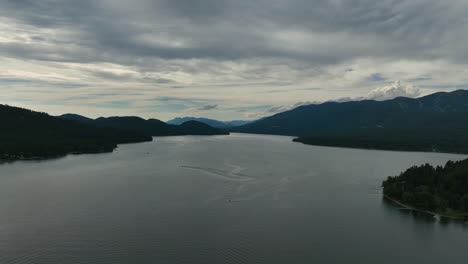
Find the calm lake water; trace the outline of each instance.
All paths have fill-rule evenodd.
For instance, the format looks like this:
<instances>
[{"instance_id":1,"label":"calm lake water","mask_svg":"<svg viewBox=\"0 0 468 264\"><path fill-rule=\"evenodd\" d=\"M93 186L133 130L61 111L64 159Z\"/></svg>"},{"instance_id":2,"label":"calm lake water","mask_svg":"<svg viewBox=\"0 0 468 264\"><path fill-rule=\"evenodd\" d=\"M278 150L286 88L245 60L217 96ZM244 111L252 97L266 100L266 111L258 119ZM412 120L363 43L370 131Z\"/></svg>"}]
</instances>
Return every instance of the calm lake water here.
<instances>
[{"instance_id":1,"label":"calm lake water","mask_svg":"<svg viewBox=\"0 0 468 264\"><path fill-rule=\"evenodd\" d=\"M151 143L123 145L114 153L93 155L79 155L41 162L18 162L0 166L0 263L42 263L46 264L93 263L125 264L150 263L215 263L407 263L468 263L468 224L438 222L429 217L415 216L383 201L380 187L381 181L389 175L395 175L412 165L421 163L442 164L450 159L459 160L465 156L445 154L374 151L307 146L295 143L288 137L234 134L230 136L157 138Z\"/></svg>"}]
</instances>

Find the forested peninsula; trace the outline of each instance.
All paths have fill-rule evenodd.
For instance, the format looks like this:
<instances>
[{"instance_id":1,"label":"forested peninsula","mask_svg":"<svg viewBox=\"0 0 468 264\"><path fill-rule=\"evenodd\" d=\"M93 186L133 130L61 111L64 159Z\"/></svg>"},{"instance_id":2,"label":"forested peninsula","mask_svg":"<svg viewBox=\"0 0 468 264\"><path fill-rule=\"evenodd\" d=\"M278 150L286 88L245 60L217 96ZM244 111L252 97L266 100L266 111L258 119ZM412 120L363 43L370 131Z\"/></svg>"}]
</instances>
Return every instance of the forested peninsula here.
<instances>
[{"instance_id":1,"label":"forested peninsula","mask_svg":"<svg viewBox=\"0 0 468 264\"><path fill-rule=\"evenodd\" d=\"M443 166L432 166L428 164L418 166L414 166L397 176L387 178L382 184L384 197L414 209L450 218L463 219L468 219L468 159L461 161L449 161Z\"/></svg>"}]
</instances>

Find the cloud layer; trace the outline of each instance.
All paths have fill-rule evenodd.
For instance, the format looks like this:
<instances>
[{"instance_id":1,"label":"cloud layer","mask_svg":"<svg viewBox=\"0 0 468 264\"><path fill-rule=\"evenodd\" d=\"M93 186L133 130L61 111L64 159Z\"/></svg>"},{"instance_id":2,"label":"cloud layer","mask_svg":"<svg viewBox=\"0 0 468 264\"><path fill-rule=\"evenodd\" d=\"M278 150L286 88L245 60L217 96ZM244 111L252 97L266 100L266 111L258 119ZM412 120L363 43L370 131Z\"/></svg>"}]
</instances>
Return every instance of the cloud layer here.
<instances>
[{"instance_id":1,"label":"cloud layer","mask_svg":"<svg viewBox=\"0 0 468 264\"><path fill-rule=\"evenodd\" d=\"M413 98L417 97L421 95L420 89L412 85L406 85L401 83L401 81L397 81L390 85L379 88L373 89L375 90L370 91L366 98L372 100L387 100L392 99L398 97L409 97Z\"/></svg>"},{"instance_id":2,"label":"cloud layer","mask_svg":"<svg viewBox=\"0 0 468 264\"><path fill-rule=\"evenodd\" d=\"M92 116L122 114L132 114L167 119L177 116L198 114L221 119L238 119L269 112L268 110L305 101L322 101L345 97L368 97L380 100L397 95L415 96L435 91L465 88L468 83L468 30L468 2L461 0L444 1L430 0L237 0L138 0L134 1L114 0L42 0L8 0L0 2L0 102L20 105L54 113L77 112Z\"/></svg>"}]
</instances>

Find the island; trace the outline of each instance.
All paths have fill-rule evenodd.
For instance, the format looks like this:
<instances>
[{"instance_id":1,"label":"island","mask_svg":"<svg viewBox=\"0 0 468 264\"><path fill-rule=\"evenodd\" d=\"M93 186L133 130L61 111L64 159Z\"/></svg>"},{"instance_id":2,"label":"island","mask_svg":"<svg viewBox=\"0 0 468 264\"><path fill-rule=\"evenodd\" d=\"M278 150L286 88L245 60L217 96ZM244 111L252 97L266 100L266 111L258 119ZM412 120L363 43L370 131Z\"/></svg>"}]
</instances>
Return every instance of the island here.
<instances>
[{"instance_id":1,"label":"island","mask_svg":"<svg viewBox=\"0 0 468 264\"><path fill-rule=\"evenodd\" d=\"M384 197L398 204L407 208L432 214L438 216L454 219L468 220L468 159L461 161L449 161L443 166L433 166L429 164L425 164L420 166L414 166L401 173L399 176L389 177L382 183Z\"/></svg>"}]
</instances>

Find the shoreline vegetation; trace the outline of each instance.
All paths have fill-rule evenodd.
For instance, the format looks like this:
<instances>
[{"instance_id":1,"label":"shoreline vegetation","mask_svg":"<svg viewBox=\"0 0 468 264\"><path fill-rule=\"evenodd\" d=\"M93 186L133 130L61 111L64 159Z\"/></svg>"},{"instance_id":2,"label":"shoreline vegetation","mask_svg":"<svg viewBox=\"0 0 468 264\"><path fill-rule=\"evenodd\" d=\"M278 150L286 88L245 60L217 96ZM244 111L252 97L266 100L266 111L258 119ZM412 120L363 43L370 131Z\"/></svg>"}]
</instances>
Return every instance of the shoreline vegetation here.
<instances>
[{"instance_id":1,"label":"shoreline vegetation","mask_svg":"<svg viewBox=\"0 0 468 264\"><path fill-rule=\"evenodd\" d=\"M444 218L452 220L455 220L468 221L468 214L450 214L434 212L426 210L419 209L407 204L403 203L402 202L387 195L383 195L384 199L401 207L400 209L403 209L417 212L432 216L436 219Z\"/></svg>"},{"instance_id":2,"label":"shoreline vegetation","mask_svg":"<svg viewBox=\"0 0 468 264\"><path fill-rule=\"evenodd\" d=\"M293 142L309 145L332 147L337 147L357 149L393 151L416 152L431 152L440 153L463 154L468 154L468 141L464 138L459 137L429 138L425 139L421 138L403 139L406 137L394 137L393 141L389 135L382 136L381 138L377 138L374 136L346 137L297 137L293 139ZM404 134L411 135L412 133L408 132Z\"/></svg>"},{"instance_id":3,"label":"shoreline vegetation","mask_svg":"<svg viewBox=\"0 0 468 264\"><path fill-rule=\"evenodd\" d=\"M80 151L76 151L61 153L38 155L34 156L33 154L29 153L19 153L15 154L9 153L4 153L4 151L0 149L0 164L11 163L17 161L43 161L57 159L65 157L69 155L97 154L111 153L118 149L120 145L141 143L153 141L148 139L149 140L131 142L119 143L109 148L99 148Z\"/></svg>"},{"instance_id":4,"label":"shoreline vegetation","mask_svg":"<svg viewBox=\"0 0 468 264\"><path fill-rule=\"evenodd\" d=\"M441 217L450 219L468 221L468 159L460 161L449 161L443 166L433 166L426 164L419 166L414 166L401 173L399 176L391 176L382 182L384 199L385 198L407 209L433 215L437 218Z\"/></svg>"}]
</instances>

